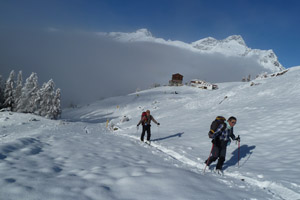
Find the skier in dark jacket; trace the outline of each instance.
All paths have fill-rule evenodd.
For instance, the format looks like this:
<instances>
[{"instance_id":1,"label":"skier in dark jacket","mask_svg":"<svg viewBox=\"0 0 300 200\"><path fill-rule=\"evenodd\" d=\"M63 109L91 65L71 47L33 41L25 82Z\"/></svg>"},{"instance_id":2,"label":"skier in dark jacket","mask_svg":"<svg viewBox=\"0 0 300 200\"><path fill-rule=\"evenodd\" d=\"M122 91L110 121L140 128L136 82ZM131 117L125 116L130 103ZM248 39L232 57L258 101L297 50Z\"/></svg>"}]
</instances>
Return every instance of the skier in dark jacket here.
<instances>
[{"instance_id":1,"label":"skier in dark jacket","mask_svg":"<svg viewBox=\"0 0 300 200\"><path fill-rule=\"evenodd\" d=\"M238 120L236 118L232 116L224 123L220 124L216 131L213 134L213 141L212 139L213 146L211 155L205 162L208 167L210 164L218 159L217 166L216 164L216 169L218 172L222 172L222 168L225 160L227 147L230 143L231 139L240 141L240 138L235 136L233 133L233 128Z\"/></svg>"},{"instance_id":2,"label":"skier in dark jacket","mask_svg":"<svg viewBox=\"0 0 300 200\"><path fill-rule=\"evenodd\" d=\"M158 125L160 125L160 123L159 123L154 119L152 115L150 115L150 110L147 110L146 112L146 116L143 116L142 118L137 125L138 127L141 123L143 126L142 132L140 140L143 141L144 141L145 132L147 131L147 142L150 143L151 131L150 129L151 125L151 121L152 121Z\"/></svg>"}]
</instances>

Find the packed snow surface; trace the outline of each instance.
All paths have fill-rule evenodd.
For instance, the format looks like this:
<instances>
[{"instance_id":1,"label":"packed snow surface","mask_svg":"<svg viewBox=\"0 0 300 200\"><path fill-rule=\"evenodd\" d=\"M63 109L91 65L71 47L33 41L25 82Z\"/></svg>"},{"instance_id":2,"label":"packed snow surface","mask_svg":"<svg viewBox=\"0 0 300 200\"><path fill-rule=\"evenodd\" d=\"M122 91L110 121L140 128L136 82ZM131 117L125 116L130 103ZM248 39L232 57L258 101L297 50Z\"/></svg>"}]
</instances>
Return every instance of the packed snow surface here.
<instances>
[{"instance_id":1,"label":"packed snow surface","mask_svg":"<svg viewBox=\"0 0 300 200\"><path fill-rule=\"evenodd\" d=\"M0 112L0 200L38 200L42 199L65 200L83 199L90 200L128 199L133 200L173 199L177 200L222 199L251 199L300 200L300 159L299 155L300 125L297 121L300 117L300 67L296 67L281 75L249 82L219 83L219 90L204 90L188 86L176 87L159 87L123 96L106 99L78 108L64 111L63 120L49 120L34 115L6 112ZM203 174L204 164L211 150L211 143L207 134L211 123L217 115L238 117L234 131L235 135L241 135L240 157L238 161L238 145L234 142L228 147L223 176L211 172L215 163ZM137 124L143 110L151 109L151 114L161 125L152 124L151 146L139 141L141 127L137 130Z\"/></svg>"}]
</instances>

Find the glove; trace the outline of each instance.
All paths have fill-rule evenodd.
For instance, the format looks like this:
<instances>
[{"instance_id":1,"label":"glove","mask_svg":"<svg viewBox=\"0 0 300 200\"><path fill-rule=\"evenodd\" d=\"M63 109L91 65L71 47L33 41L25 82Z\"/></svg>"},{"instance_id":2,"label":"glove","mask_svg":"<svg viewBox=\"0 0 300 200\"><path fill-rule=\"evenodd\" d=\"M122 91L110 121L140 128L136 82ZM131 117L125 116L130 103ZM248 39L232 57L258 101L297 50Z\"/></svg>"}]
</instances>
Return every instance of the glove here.
<instances>
[{"instance_id":1,"label":"glove","mask_svg":"<svg viewBox=\"0 0 300 200\"><path fill-rule=\"evenodd\" d=\"M240 136L238 134L238 136L235 140L239 142L240 142Z\"/></svg>"},{"instance_id":2,"label":"glove","mask_svg":"<svg viewBox=\"0 0 300 200\"><path fill-rule=\"evenodd\" d=\"M160 125L160 123L157 123L157 125Z\"/></svg>"}]
</instances>

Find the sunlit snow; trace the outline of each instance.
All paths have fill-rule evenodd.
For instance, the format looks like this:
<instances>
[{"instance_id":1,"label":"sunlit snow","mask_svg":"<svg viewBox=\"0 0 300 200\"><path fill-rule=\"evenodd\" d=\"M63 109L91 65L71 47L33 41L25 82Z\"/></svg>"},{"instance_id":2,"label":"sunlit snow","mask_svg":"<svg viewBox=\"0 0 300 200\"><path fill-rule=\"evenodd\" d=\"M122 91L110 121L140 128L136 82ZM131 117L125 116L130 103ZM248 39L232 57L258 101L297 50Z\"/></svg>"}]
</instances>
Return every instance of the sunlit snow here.
<instances>
[{"instance_id":1,"label":"sunlit snow","mask_svg":"<svg viewBox=\"0 0 300 200\"><path fill-rule=\"evenodd\" d=\"M85 199L90 200L129 199L133 200L168 199L184 200L215 199L261 199L296 200L300 199L300 162L298 142L300 138L298 120L300 116L300 92L299 83L300 68L296 66L283 75L271 77L250 82L218 83L219 89L211 91L188 86L176 87L163 86L123 96L106 99L74 109L64 110L63 120L48 120L34 115L6 112L0 112L0 200L27 200L43 199L64 200ZM238 146L233 142L228 146L223 177L210 171L216 165L214 164L203 174L204 163L211 149L211 142L207 135L211 121L218 115L238 117L234 133L241 136L240 160L238 160ZM161 125L152 125L152 142L150 146L139 141L141 129L137 130L137 126L141 113L148 108L153 116ZM130 121L123 120L125 115Z\"/></svg>"}]
</instances>

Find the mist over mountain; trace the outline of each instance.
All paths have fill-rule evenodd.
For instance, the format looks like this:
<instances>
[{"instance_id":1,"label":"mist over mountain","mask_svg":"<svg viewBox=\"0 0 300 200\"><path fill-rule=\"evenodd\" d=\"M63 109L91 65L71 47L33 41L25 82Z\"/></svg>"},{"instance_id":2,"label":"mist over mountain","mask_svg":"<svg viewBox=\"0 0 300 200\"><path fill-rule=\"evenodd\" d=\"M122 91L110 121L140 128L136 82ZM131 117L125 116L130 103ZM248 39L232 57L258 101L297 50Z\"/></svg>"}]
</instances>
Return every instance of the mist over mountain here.
<instances>
[{"instance_id":1,"label":"mist over mountain","mask_svg":"<svg viewBox=\"0 0 300 200\"><path fill-rule=\"evenodd\" d=\"M253 50L247 47L241 36L233 36L221 41L208 38L189 44L179 41L171 41L153 37L151 33L144 28L133 33L101 33L74 31L64 31L56 29L48 29L41 31L24 31L0 32L0 74L6 77L11 70L22 70L25 77L35 71L39 77L39 82L45 82L52 78L58 88L62 88L62 97L63 105L67 105L71 102L76 103L87 103L105 97L127 94L134 91L138 88L147 88L154 83L167 84L173 73L180 73L184 75L184 82L188 82L192 79L197 78L212 82L218 82L241 81L243 77L250 75L254 77L258 74L265 72L274 72L283 69L272 50Z\"/></svg>"},{"instance_id":2,"label":"mist over mountain","mask_svg":"<svg viewBox=\"0 0 300 200\"><path fill-rule=\"evenodd\" d=\"M209 37L193 42L190 44L179 41L173 41L169 40L167 41L161 38L156 38L146 29L140 29L135 32L131 33L114 32L105 34L106 33L102 33L102 35L107 35L120 41L127 42L139 42L144 41L174 46L196 52L200 54L210 54L219 53L231 57L249 57L256 56L259 64L268 71L273 72L281 71L285 69L279 62L277 57L273 51L274 50L268 50L252 49L247 46L242 36L238 35L233 35L226 38L222 40L218 40L212 37Z\"/></svg>"}]
</instances>

